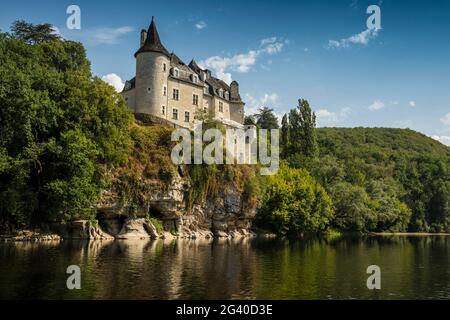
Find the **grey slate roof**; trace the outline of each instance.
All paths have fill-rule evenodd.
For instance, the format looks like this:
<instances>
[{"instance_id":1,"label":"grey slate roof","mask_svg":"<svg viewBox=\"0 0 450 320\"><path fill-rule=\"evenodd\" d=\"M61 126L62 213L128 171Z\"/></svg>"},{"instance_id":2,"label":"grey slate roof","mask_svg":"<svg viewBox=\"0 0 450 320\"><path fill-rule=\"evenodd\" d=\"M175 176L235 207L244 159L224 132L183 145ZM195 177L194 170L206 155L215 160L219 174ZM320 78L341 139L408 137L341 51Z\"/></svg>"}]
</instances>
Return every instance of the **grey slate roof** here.
<instances>
[{"instance_id":1,"label":"grey slate roof","mask_svg":"<svg viewBox=\"0 0 450 320\"><path fill-rule=\"evenodd\" d=\"M125 83L125 88L124 86L123 92L131 90L135 88L136 82L136 77L132 78L131 80L127 80Z\"/></svg>"},{"instance_id":2,"label":"grey slate roof","mask_svg":"<svg viewBox=\"0 0 450 320\"><path fill-rule=\"evenodd\" d=\"M207 72L208 74L206 81L205 81L209 88L209 92L210 94L215 96L219 96L219 89L221 89L225 92L228 92L230 95L230 86L228 85L223 81L219 79L212 76L211 75L209 70L204 70L200 68L194 59L190 62L189 66L190 68L191 69L200 76L202 72ZM241 101L239 100L240 101L235 101L237 102Z\"/></svg>"}]
</instances>

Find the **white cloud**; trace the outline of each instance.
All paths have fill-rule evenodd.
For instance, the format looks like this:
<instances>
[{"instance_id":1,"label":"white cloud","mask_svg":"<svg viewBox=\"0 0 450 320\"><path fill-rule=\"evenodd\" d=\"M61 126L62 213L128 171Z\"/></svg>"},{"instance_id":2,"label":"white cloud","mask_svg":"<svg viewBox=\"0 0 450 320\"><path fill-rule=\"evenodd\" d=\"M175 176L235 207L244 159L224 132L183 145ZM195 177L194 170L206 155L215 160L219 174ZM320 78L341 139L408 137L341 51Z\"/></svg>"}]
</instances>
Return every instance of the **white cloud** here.
<instances>
[{"instance_id":1,"label":"white cloud","mask_svg":"<svg viewBox=\"0 0 450 320\"><path fill-rule=\"evenodd\" d=\"M414 101L410 101L409 104L410 107L416 107L416 102Z\"/></svg>"},{"instance_id":2,"label":"white cloud","mask_svg":"<svg viewBox=\"0 0 450 320\"><path fill-rule=\"evenodd\" d=\"M274 93L266 93L261 96L258 98L253 97L253 96L248 93L246 95L245 93L246 103L246 108L247 114L253 114L257 113L258 109L262 107L275 108L279 106L279 98L278 94Z\"/></svg>"},{"instance_id":3,"label":"white cloud","mask_svg":"<svg viewBox=\"0 0 450 320\"><path fill-rule=\"evenodd\" d=\"M270 108L277 107L278 103L279 97L276 93L269 94L265 93L261 99L261 101L262 105Z\"/></svg>"},{"instance_id":4,"label":"white cloud","mask_svg":"<svg viewBox=\"0 0 450 320\"><path fill-rule=\"evenodd\" d=\"M124 83L121 78L121 77L114 73L113 73L106 75L101 78L103 81L109 84L114 87L117 92L122 92L122 91L124 87Z\"/></svg>"},{"instance_id":5,"label":"white cloud","mask_svg":"<svg viewBox=\"0 0 450 320\"><path fill-rule=\"evenodd\" d=\"M440 142L445 145L450 146L450 136L441 136L433 135L432 138Z\"/></svg>"},{"instance_id":6,"label":"white cloud","mask_svg":"<svg viewBox=\"0 0 450 320\"><path fill-rule=\"evenodd\" d=\"M204 21L200 21L195 24L195 28L198 28L196 29L201 30L207 27L207 25Z\"/></svg>"},{"instance_id":7,"label":"white cloud","mask_svg":"<svg viewBox=\"0 0 450 320\"><path fill-rule=\"evenodd\" d=\"M445 125L450 126L450 113L447 114L442 118L439 120Z\"/></svg>"},{"instance_id":8,"label":"white cloud","mask_svg":"<svg viewBox=\"0 0 450 320\"><path fill-rule=\"evenodd\" d=\"M351 111L351 109L347 107L342 109L338 112L333 112L326 109L321 109L315 112L318 126L324 127L327 126L335 126L341 123L347 119Z\"/></svg>"},{"instance_id":9,"label":"white cloud","mask_svg":"<svg viewBox=\"0 0 450 320\"><path fill-rule=\"evenodd\" d=\"M386 106L382 101L378 100L374 101L368 108L370 111L377 111L382 109L386 107Z\"/></svg>"},{"instance_id":10,"label":"white cloud","mask_svg":"<svg viewBox=\"0 0 450 320\"><path fill-rule=\"evenodd\" d=\"M75 37L79 37L93 44L105 44L110 45L117 44L120 38L125 35L133 31L133 28L128 26L121 27L115 28L110 28L104 27L93 29L84 29L80 34L72 33L71 35Z\"/></svg>"},{"instance_id":11,"label":"white cloud","mask_svg":"<svg viewBox=\"0 0 450 320\"><path fill-rule=\"evenodd\" d=\"M261 40L260 47L257 49L250 50L247 52L228 57L217 56L213 56L199 62L199 65L203 68L211 69L215 74L216 77L228 83L232 82L232 73L230 72L246 73L250 71L252 66L256 64L258 58L264 55L273 55L280 52L288 41L272 37Z\"/></svg>"},{"instance_id":12,"label":"white cloud","mask_svg":"<svg viewBox=\"0 0 450 320\"><path fill-rule=\"evenodd\" d=\"M327 48L332 49L336 49L347 48L353 45L358 45L356 44L364 45L368 45L369 41L377 37L379 33L379 29L368 29L358 34L353 35L347 38L339 40L329 40L327 47Z\"/></svg>"}]
</instances>

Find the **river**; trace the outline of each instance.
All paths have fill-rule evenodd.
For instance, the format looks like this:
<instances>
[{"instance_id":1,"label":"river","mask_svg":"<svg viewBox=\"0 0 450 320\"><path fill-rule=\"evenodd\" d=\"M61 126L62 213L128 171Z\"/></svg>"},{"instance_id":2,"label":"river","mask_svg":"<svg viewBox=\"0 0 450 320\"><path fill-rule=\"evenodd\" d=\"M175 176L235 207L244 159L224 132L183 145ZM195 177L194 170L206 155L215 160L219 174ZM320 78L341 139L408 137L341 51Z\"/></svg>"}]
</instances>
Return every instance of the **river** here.
<instances>
[{"instance_id":1,"label":"river","mask_svg":"<svg viewBox=\"0 0 450 320\"><path fill-rule=\"evenodd\" d=\"M227 240L210 242L204 241L137 241L81 242L69 241L45 243L0 243L0 299L450 299L450 236L379 236L361 238L313 239L297 241L258 239ZM67 277L66 270L69 265L78 265L81 271L81 290L68 290L66 284ZM366 283L369 276L366 272L369 265L378 265L381 270L381 290L368 290Z\"/></svg>"}]
</instances>

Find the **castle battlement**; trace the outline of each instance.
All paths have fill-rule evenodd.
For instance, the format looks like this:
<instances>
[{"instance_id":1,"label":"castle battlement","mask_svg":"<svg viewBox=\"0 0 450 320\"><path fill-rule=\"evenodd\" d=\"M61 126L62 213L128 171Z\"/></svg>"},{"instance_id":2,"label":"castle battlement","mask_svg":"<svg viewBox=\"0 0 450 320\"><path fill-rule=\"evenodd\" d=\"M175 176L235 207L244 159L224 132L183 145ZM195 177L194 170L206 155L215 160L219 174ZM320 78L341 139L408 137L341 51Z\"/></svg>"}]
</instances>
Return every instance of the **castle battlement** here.
<instances>
[{"instance_id":1,"label":"castle battlement","mask_svg":"<svg viewBox=\"0 0 450 320\"><path fill-rule=\"evenodd\" d=\"M136 63L136 77L126 82L122 95L126 101L128 107L136 114L150 115L167 121L177 126L193 129L196 114L207 113L217 120L230 127L243 127L244 119L244 103L240 97L238 84L235 80L229 85L223 81L212 76L209 70L200 68L194 59L187 66L175 53L169 53L162 43L159 36L153 17L152 21L147 31L142 29L140 37L140 49L135 53Z\"/></svg>"}]
</instances>

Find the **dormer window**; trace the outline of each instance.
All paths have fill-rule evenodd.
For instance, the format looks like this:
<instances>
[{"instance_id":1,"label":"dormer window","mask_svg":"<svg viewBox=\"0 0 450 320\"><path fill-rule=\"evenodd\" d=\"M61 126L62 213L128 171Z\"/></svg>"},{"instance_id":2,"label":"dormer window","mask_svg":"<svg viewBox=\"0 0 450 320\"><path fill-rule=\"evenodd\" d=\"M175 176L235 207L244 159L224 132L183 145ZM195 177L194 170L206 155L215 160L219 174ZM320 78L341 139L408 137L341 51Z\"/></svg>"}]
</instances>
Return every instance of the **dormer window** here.
<instances>
[{"instance_id":1,"label":"dormer window","mask_svg":"<svg viewBox=\"0 0 450 320\"><path fill-rule=\"evenodd\" d=\"M177 78L179 77L179 70L175 68L173 70L173 76Z\"/></svg>"},{"instance_id":2,"label":"dormer window","mask_svg":"<svg viewBox=\"0 0 450 320\"><path fill-rule=\"evenodd\" d=\"M205 85L204 88L204 94L208 94L209 93L209 89L207 85Z\"/></svg>"},{"instance_id":3,"label":"dormer window","mask_svg":"<svg viewBox=\"0 0 450 320\"><path fill-rule=\"evenodd\" d=\"M193 73L192 78L193 83L198 83L198 79L199 80L197 75L195 73L194 75Z\"/></svg>"},{"instance_id":4,"label":"dormer window","mask_svg":"<svg viewBox=\"0 0 450 320\"><path fill-rule=\"evenodd\" d=\"M225 91L225 99L229 100L229 92L227 91Z\"/></svg>"},{"instance_id":5,"label":"dormer window","mask_svg":"<svg viewBox=\"0 0 450 320\"><path fill-rule=\"evenodd\" d=\"M219 89L219 95L222 99L223 97L223 89Z\"/></svg>"}]
</instances>

